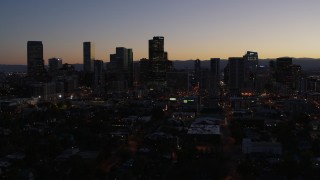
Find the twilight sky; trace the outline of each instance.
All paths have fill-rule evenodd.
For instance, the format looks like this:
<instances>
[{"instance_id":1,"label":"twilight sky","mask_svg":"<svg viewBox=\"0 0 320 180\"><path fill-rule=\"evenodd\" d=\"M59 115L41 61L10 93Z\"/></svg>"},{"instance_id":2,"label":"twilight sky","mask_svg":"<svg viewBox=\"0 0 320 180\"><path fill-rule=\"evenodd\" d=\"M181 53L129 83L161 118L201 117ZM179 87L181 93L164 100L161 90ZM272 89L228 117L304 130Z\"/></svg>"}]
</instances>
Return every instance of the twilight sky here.
<instances>
[{"instance_id":1,"label":"twilight sky","mask_svg":"<svg viewBox=\"0 0 320 180\"><path fill-rule=\"evenodd\" d=\"M214 57L225 58L233 56L242 56L247 50L258 51L260 58L274 58L284 56L320 58L320 0L315 0L90 0L0 0L0 64L26 64L27 46L27 41L32 40L43 41L45 64L50 57L61 57L66 63L82 63L82 41L91 41L95 43L96 58L109 62L109 54L114 53L116 47L125 47L133 49L135 61L148 56L148 40L155 36L165 36L165 48L171 60L206 59Z\"/></svg>"}]
</instances>

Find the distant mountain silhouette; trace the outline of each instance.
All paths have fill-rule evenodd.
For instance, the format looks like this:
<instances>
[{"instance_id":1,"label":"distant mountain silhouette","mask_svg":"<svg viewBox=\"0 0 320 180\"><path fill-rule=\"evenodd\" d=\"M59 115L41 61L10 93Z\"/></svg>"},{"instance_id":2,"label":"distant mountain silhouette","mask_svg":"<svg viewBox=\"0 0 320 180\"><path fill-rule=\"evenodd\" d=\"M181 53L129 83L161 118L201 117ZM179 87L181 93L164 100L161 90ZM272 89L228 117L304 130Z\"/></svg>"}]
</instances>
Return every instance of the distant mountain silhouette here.
<instances>
[{"instance_id":1,"label":"distant mountain silhouette","mask_svg":"<svg viewBox=\"0 0 320 180\"><path fill-rule=\"evenodd\" d=\"M304 71L305 70L320 70L320 59L304 58L294 58L293 60L293 64L301 65ZM194 67L194 60L187 60L183 61L179 60L175 60L174 63L174 67L177 69L193 69ZM260 59L259 61L259 65L268 66L270 61L276 59ZM201 60L201 67L204 68L210 68L210 61L208 60ZM227 64L228 61L226 59L222 59L220 62L220 68L221 70L224 69Z\"/></svg>"},{"instance_id":2,"label":"distant mountain silhouette","mask_svg":"<svg viewBox=\"0 0 320 180\"><path fill-rule=\"evenodd\" d=\"M293 60L293 64L301 65L303 69L304 70L320 70L320 59L306 58L294 58ZM0 63L0 72L26 72L27 70L27 66L25 65L1 65ZM194 67L194 60L173 60L174 64L175 69L193 69ZM204 68L210 68L210 61L208 60L201 60L201 67ZM260 65L268 66L270 60L276 60L274 59L260 59L259 62ZM228 61L226 59L222 59L220 62L220 70L224 69L227 64ZM74 65L75 69L79 71L83 69L83 65L81 64L71 64ZM139 61L135 61L136 64Z\"/></svg>"},{"instance_id":3,"label":"distant mountain silhouette","mask_svg":"<svg viewBox=\"0 0 320 180\"><path fill-rule=\"evenodd\" d=\"M0 65L0 72L26 72L27 70L27 66L25 65Z\"/></svg>"}]
</instances>

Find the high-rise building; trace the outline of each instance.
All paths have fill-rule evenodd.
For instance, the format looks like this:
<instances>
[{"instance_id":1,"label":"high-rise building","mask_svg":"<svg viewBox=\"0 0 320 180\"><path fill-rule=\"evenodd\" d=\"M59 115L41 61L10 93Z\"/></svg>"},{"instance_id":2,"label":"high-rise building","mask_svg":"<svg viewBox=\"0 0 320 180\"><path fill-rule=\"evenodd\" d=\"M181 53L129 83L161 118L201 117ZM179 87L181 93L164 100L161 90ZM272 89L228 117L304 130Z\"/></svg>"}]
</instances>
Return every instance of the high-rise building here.
<instances>
[{"instance_id":1,"label":"high-rise building","mask_svg":"<svg viewBox=\"0 0 320 180\"><path fill-rule=\"evenodd\" d=\"M116 54L110 54L110 65L113 70L120 71L130 71L132 70L133 58L133 54L132 49L128 49L123 47L117 47L116 50Z\"/></svg>"},{"instance_id":2,"label":"high-rise building","mask_svg":"<svg viewBox=\"0 0 320 180\"><path fill-rule=\"evenodd\" d=\"M291 68L292 64L292 58L286 57L282 57L284 58L277 58L276 61L276 78L277 82L280 82L286 84L291 82L292 80L292 72Z\"/></svg>"},{"instance_id":3,"label":"high-rise building","mask_svg":"<svg viewBox=\"0 0 320 180\"><path fill-rule=\"evenodd\" d=\"M223 81L225 84L229 84L229 71L230 71L229 67L229 63L228 62L224 69L223 74Z\"/></svg>"},{"instance_id":4,"label":"high-rise building","mask_svg":"<svg viewBox=\"0 0 320 180\"><path fill-rule=\"evenodd\" d=\"M43 73L44 72L44 68L43 51L43 46L42 41L28 41L27 44L27 72L29 76L37 76Z\"/></svg>"},{"instance_id":5,"label":"high-rise building","mask_svg":"<svg viewBox=\"0 0 320 180\"><path fill-rule=\"evenodd\" d=\"M142 58L141 60L140 58L139 65L139 70L140 68L139 77L140 85L145 85L149 82L150 76L149 77L150 73L150 63L148 59L144 58Z\"/></svg>"},{"instance_id":6,"label":"high-rise building","mask_svg":"<svg viewBox=\"0 0 320 180\"><path fill-rule=\"evenodd\" d=\"M84 71L88 73L89 72L93 72L94 69L93 64L93 60L95 59L94 54L94 44L91 42L84 42L83 45L83 67Z\"/></svg>"},{"instance_id":7,"label":"high-rise building","mask_svg":"<svg viewBox=\"0 0 320 180\"><path fill-rule=\"evenodd\" d=\"M283 69L281 70L289 68L292 64L292 58L287 57L283 57L281 58L277 58L276 61L276 68L279 69Z\"/></svg>"},{"instance_id":8,"label":"high-rise building","mask_svg":"<svg viewBox=\"0 0 320 180\"><path fill-rule=\"evenodd\" d=\"M301 75L301 66L297 65L296 65L292 63L293 59L288 57L285 57L281 58L277 58L276 61L276 81L286 85L291 89L296 90L298 90L300 85L299 86Z\"/></svg>"},{"instance_id":9,"label":"high-rise building","mask_svg":"<svg viewBox=\"0 0 320 180\"><path fill-rule=\"evenodd\" d=\"M198 59L194 61L194 85L196 86L200 86L201 76L201 61Z\"/></svg>"},{"instance_id":10,"label":"high-rise building","mask_svg":"<svg viewBox=\"0 0 320 180\"><path fill-rule=\"evenodd\" d=\"M220 76L220 58L211 58L210 61L210 91L209 91L211 95L215 95L219 92Z\"/></svg>"},{"instance_id":11,"label":"high-rise building","mask_svg":"<svg viewBox=\"0 0 320 180\"><path fill-rule=\"evenodd\" d=\"M244 86L245 88L253 90L255 88L255 84L257 73L259 63L258 58L258 54L257 52L247 51L247 53L243 56L244 60L245 71L244 82Z\"/></svg>"},{"instance_id":12,"label":"high-rise building","mask_svg":"<svg viewBox=\"0 0 320 180\"><path fill-rule=\"evenodd\" d=\"M154 39L149 40L149 53L150 73L150 77L149 82L155 86L159 87L167 85L166 84L166 72L171 68L171 64L168 60L168 53L164 51L164 37L160 36L156 36L152 38Z\"/></svg>"},{"instance_id":13,"label":"high-rise building","mask_svg":"<svg viewBox=\"0 0 320 180\"><path fill-rule=\"evenodd\" d=\"M139 64L140 68L139 78L142 86L146 86L151 89L155 89L162 90L167 84L167 80L166 76L167 72L168 72L172 71L173 67L173 62L168 60L168 53L164 51L164 37L160 36L156 36L152 38L154 39L149 40L149 59L144 58L140 60Z\"/></svg>"},{"instance_id":14,"label":"high-rise building","mask_svg":"<svg viewBox=\"0 0 320 180\"><path fill-rule=\"evenodd\" d=\"M152 61L162 61L166 60L165 58L167 55L164 50L164 37L160 36L156 36L152 38L154 39L149 40L149 60Z\"/></svg>"},{"instance_id":15,"label":"high-rise building","mask_svg":"<svg viewBox=\"0 0 320 180\"><path fill-rule=\"evenodd\" d=\"M94 67L94 88L93 88L96 95L102 95L104 93L105 83L105 79L104 66L104 62L101 60L95 60L93 61Z\"/></svg>"},{"instance_id":16,"label":"high-rise building","mask_svg":"<svg viewBox=\"0 0 320 180\"><path fill-rule=\"evenodd\" d=\"M210 69L206 68L202 68L200 72L201 73L200 76L200 81L199 86L200 84L199 88L200 86L200 92L209 92L210 90L211 82L211 78L210 80L211 74Z\"/></svg>"},{"instance_id":17,"label":"high-rise building","mask_svg":"<svg viewBox=\"0 0 320 180\"><path fill-rule=\"evenodd\" d=\"M292 66L291 64L292 80L292 85L291 87L296 90L299 90L301 82L302 74L302 69L300 65L293 64Z\"/></svg>"},{"instance_id":18,"label":"high-rise building","mask_svg":"<svg viewBox=\"0 0 320 180\"><path fill-rule=\"evenodd\" d=\"M228 61L229 69L228 83L230 91L236 92L240 92L243 87L245 74L245 67L244 58L240 57L230 57Z\"/></svg>"},{"instance_id":19,"label":"high-rise building","mask_svg":"<svg viewBox=\"0 0 320 180\"><path fill-rule=\"evenodd\" d=\"M272 69L271 67L259 65L257 72L257 74L255 78L255 92L260 93L262 93L266 91L270 91L272 86L272 80L271 75Z\"/></svg>"},{"instance_id":20,"label":"high-rise building","mask_svg":"<svg viewBox=\"0 0 320 180\"><path fill-rule=\"evenodd\" d=\"M133 87L133 54L132 49L128 49L123 47L117 47L116 50L116 54L110 54L110 62L108 65L108 74L111 75L117 79L108 79L108 81L113 81L117 81L117 84L121 84L122 85L118 87L123 87L124 89ZM109 82L109 85L113 83Z\"/></svg>"},{"instance_id":21,"label":"high-rise building","mask_svg":"<svg viewBox=\"0 0 320 180\"><path fill-rule=\"evenodd\" d=\"M61 67L62 69L62 59L60 58L54 58L56 57L48 59L49 71L49 72L53 73L51 72L57 72Z\"/></svg>"},{"instance_id":22,"label":"high-rise building","mask_svg":"<svg viewBox=\"0 0 320 180\"><path fill-rule=\"evenodd\" d=\"M128 69L127 67L128 75L128 87L131 88L133 87L134 78L133 76L134 72L133 63L133 53L132 49L127 49L128 65L127 63Z\"/></svg>"},{"instance_id":23,"label":"high-rise building","mask_svg":"<svg viewBox=\"0 0 320 180\"><path fill-rule=\"evenodd\" d=\"M256 52L251 51L247 51L247 52L243 57L245 61L246 65L246 71L254 72L257 71L258 65L259 64L258 53Z\"/></svg>"}]
</instances>

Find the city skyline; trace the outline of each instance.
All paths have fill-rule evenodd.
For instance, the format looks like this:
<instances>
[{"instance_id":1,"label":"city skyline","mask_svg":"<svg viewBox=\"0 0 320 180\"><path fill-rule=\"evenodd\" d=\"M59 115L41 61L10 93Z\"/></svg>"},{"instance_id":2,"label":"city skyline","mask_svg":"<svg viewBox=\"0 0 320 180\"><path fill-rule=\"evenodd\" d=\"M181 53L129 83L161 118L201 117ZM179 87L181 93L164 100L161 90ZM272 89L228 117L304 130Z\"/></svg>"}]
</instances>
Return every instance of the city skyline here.
<instances>
[{"instance_id":1,"label":"city skyline","mask_svg":"<svg viewBox=\"0 0 320 180\"><path fill-rule=\"evenodd\" d=\"M96 58L109 63L109 55L113 52L115 47L131 47L134 51L134 60L148 57L148 40L154 36L164 36L166 40L166 49L170 60L184 60L195 59L208 60L215 57L223 59L240 56L248 50L257 51L260 58L276 58L285 56L319 58L320 54L317 46L320 39L319 33L320 27L316 23L320 13L317 9L320 3L316 1L303 2L296 0L288 0L261 2L249 0L238 2L227 2L203 0L199 2L189 1L160 1L162 2L140 0L136 1L111 2L97 1L93 2L79 1L58 2L30 0L26 2L15 0L17 1L2 1L0 6L1 38L0 60L1 64L27 64L27 52L26 45L27 41L42 41L44 58L46 65L48 59L52 57L61 57L66 63L83 63L82 42L89 41L94 43Z\"/></svg>"}]
</instances>

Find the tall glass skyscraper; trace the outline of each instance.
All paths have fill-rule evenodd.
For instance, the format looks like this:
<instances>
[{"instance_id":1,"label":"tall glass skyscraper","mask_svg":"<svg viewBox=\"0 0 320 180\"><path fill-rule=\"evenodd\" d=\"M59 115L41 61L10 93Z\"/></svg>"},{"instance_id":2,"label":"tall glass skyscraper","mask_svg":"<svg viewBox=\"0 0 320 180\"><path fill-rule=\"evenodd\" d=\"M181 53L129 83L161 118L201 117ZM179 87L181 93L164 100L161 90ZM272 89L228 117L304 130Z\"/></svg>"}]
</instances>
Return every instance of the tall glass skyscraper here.
<instances>
[{"instance_id":1,"label":"tall glass skyscraper","mask_svg":"<svg viewBox=\"0 0 320 180\"><path fill-rule=\"evenodd\" d=\"M229 76L228 74L229 79L228 86L229 84L229 89L232 91L238 91L242 89L243 88L245 73L245 67L244 58L240 57L230 57L228 61L229 69Z\"/></svg>"},{"instance_id":2,"label":"tall glass skyscraper","mask_svg":"<svg viewBox=\"0 0 320 180\"><path fill-rule=\"evenodd\" d=\"M244 60L245 71L244 80L244 88L246 88L249 90L253 90L255 89L256 79L258 68L259 63L258 54L257 52L247 51L247 53L243 56Z\"/></svg>"},{"instance_id":3,"label":"tall glass skyscraper","mask_svg":"<svg viewBox=\"0 0 320 180\"><path fill-rule=\"evenodd\" d=\"M169 65L167 57L168 57L168 53L164 51L164 37L160 36L156 36L152 38L154 39L149 40L149 52L150 72L150 81L148 81L152 83L156 86L160 86L165 85L166 79L166 73Z\"/></svg>"},{"instance_id":4,"label":"tall glass skyscraper","mask_svg":"<svg viewBox=\"0 0 320 180\"><path fill-rule=\"evenodd\" d=\"M110 61L108 71L113 73L117 73L118 74L117 78L119 78L119 81L124 82L125 82L125 87L131 88L133 85L133 53L132 49L128 49L124 47L116 47L116 54L110 54Z\"/></svg>"},{"instance_id":5,"label":"tall glass skyscraper","mask_svg":"<svg viewBox=\"0 0 320 180\"><path fill-rule=\"evenodd\" d=\"M57 72L61 67L62 69L62 59L60 58L50 58L49 60L48 58L49 72Z\"/></svg>"},{"instance_id":6,"label":"tall glass skyscraper","mask_svg":"<svg viewBox=\"0 0 320 180\"><path fill-rule=\"evenodd\" d=\"M163 61L167 59L165 59L164 44L164 37L160 36L156 36L152 38L154 39L149 40L149 60L154 61Z\"/></svg>"},{"instance_id":7,"label":"tall glass skyscraper","mask_svg":"<svg viewBox=\"0 0 320 180\"><path fill-rule=\"evenodd\" d=\"M209 91L211 95L216 95L219 91L220 75L220 58L211 58L210 61L210 91Z\"/></svg>"},{"instance_id":8,"label":"tall glass skyscraper","mask_svg":"<svg viewBox=\"0 0 320 180\"><path fill-rule=\"evenodd\" d=\"M44 70L43 50L43 46L42 41L28 41L27 44L27 72L29 76L36 76L41 74Z\"/></svg>"},{"instance_id":9,"label":"tall glass skyscraper","mask_svg":"<svg viewBox=\"0 0 320 180\"><path fill-rule=\"evenodd\" d=\"M94 54L94 44L91 42L84 42L83 45L83 70L86 72L93 72L94 69L93 64L93 60L95 59Z\"/></svg>"}]
</instances>

